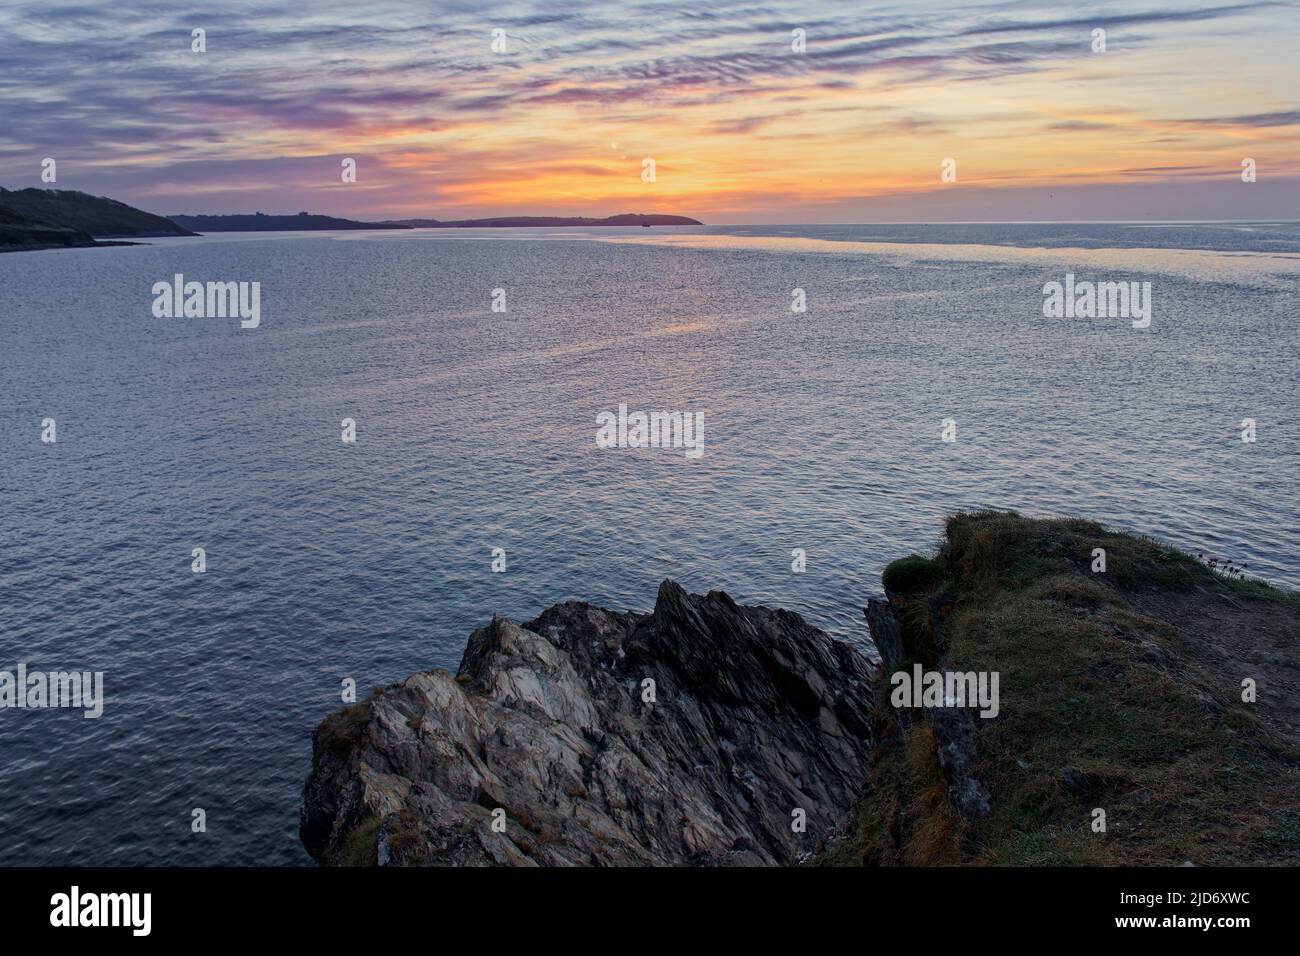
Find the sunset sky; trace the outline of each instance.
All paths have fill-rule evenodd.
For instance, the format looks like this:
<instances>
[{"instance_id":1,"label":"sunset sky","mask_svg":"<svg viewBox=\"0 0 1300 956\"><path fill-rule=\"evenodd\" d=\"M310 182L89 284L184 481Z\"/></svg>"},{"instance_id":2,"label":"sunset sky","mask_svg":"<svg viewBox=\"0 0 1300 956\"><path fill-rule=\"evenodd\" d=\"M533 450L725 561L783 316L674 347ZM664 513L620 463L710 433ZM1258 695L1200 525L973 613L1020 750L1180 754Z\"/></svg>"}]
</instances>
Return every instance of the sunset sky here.
<instances>
[{"instance_id":1,"label":"sunset sky","mask_svg":"<svg viewBox=\"0 0 1300 956\"><path fill-rule=\"evenodd\" d=\"M156 213L315 212L369 219L540 214L681 213L712 223L843 222L921 220L1300 218L1300 7L1295 3L1196 3L1144 0L1115 3L780 3L752 0L502 3L462 2L96 3L91 0L6 0L0 7L0 186L39 186L42 158L57 160L58 186L111 196ZM340 182L342 158L357 160L358 182ZM1256 160L1258 182L1241 183L1241 161ZM940 182L941 162L957 160L957 182ZM190 52L193 28L206 30L206 53ZM506 30L507 52L492 52L492 31ZM656 182L640 178L645 157L656 160ZM1095 28L1106 29L1106 52L1092 52ZM806 52L791 50L795 28L806 33Z\"/></svg>"}]
</instances>

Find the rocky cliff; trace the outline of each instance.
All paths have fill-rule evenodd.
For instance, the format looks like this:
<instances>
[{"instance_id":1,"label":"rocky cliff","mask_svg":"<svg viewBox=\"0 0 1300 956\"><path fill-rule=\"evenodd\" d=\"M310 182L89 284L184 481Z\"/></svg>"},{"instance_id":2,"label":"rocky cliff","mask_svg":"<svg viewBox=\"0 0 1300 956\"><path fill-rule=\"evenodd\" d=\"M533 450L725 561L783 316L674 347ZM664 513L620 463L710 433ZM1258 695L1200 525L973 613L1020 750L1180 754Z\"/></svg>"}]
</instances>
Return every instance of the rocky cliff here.
<instances>
[{"instance_id":1,"label":"rocky cliff","mask_svg":"<svg viewBox=\"0 0 1300 956\"><path fill-rule=\"evenodd\" d=\"M556 605L523 626L499 617L471 635L457 676L438 670L419 673L326 720L315 732L313 767L304 792L301 834L308 851L322 864L398 865L789 864L811 856L850 820L869 771L874 670L863 656L786 611L739 606L721 591L697 597L666 581L650 614L617 613L575 601Z\"/></svg>"},{"instance_id":2,"label":"rocky cliff","mask_svg":"<svg viewBox=\"0 0 1300 956\"><path fill-rule=\"evenodd\" d=\"M1239 568L1084 520L1031 520L1005 511L950 517L939 553L893 561L881 581L889 600L871 599L865 610L881 669L787 611L740 607L720 592L694 597L665 581L652 614L636 615L565 602L523 626L498 618L471 637L458 674L420 673L325 721L316 732L313 769L305 791L302 836L313 856L324 864L788 864L805 860L852 865L1297 865L1300 855L1300 597L1245 577ZM896 692L901 678L926 673L992 688L991 707Z\"/></svg>"}]
</instances>

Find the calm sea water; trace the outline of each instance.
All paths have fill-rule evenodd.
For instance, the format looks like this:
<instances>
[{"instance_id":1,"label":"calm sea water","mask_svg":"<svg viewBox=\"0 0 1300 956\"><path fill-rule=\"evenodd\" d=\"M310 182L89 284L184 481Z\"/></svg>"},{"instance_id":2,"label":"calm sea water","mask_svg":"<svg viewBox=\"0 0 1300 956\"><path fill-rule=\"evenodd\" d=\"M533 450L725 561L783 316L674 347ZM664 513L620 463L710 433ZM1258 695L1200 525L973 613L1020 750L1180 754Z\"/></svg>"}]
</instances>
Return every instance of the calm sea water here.
<instances>
[{"instance_id":1,"label":"calm sea water","mask_svg":"<svg viewBox=\"0 0 1300 956\"><path fill-rule=\"evenodd\" d=\"M431 667L456 668L467 634L498 611L523 620L562 598L647 610L661 578L797 611L843 640L866 641L860 611L889 559L935 545L945 513L987 506L1094 518L1235 559L1276 584L1300 586L1296 303L1300 282L1300 225L787 226L660 230L217 236L132 247L0 255L0 669L105 671L107 706L99 721L61 710L0 710L0 862L11 864L303 864L296 819L314 725L338 706L344 677L365 690ZM244 332L233 319L154 319L150 287L180 271L189 279L261 281L262 327ZM1122 319L1043 319L1042 285L1070 271L1079 279L1151 281L1154 319L1146 331ZM703 413L705 454L596 448L596 414L619 406ZM357 444L340 442L342 418L357 420ZM190 572L192 548L207 549L207 573ZM1240 441L1241 419L1257 420L1258 442ZM191 834L192 809L206 810L208 833ZM45 417L57 419L57 444L40 442ZM492 548L505 548L507 572L491 573ZM806 290L808 312L791 313L793 288ZM940 442L942 419L956 420L958 441ZM807 551L806 573L790 570L795 548ZM506 289L506 313L489 310L496 289Z\"/></svg>"}]
</instances>

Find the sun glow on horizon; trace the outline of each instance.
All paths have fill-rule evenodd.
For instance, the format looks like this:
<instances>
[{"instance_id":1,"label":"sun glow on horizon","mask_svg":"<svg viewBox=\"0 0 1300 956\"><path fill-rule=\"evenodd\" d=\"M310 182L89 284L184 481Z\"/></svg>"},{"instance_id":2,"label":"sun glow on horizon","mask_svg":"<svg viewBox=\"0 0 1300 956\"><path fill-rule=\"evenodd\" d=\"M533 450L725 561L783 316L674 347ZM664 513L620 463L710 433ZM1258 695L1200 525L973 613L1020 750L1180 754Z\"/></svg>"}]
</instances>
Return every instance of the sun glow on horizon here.
<instances>
[{"instance_id":1,"label":"sun glow on horizon","mask_svg":"<svg viewBox=\"0 0 1300 956\"><path fill-rule=\"evenodd\" d=\"M1300 183L1300 110L1292 101L1300 76L1278 23L1295 9L1253 3L1190 10L1161 5L1139 13L1107 3L1065 16L1046 5L917 4L856 13L823 3L793 11L723 0L705 17L652 4L596 5L559 13L526 3L507 3L475 16L439 15L399 2L374 12L328 3L305 18L288 7L235 17L238 6L211 14L206 53L189 52L189 28L178 19L170 29L117 10L114 32L99 29L92 14L64 19L38 2L11 4L0 16L1 54L31 69L0 93L11 121L0 135L0 148L11 171L58 152L68 187L116 196L162 213L312 211L366 218L461 218L513 214L598 216L631 211L680 213L711 221L843 220L879 209L915 209L923 219L993 196L1016 218L1016 191L1085 196L1099 187L1121 187L1124 206L1176 191L1226 213L1243 157L1253 158L1272 182ZM337 168L345 156L357 159L357 183L340 183ZM492 50L491 26L506 28L506 51ZM941 162L956 160L956 183L940 182ZM1096 27L1107 29L1105 52L1093 49ZM655 162L655 182L640 178L645 158ZM51 112L49 90L58 91L67 108ZM793 28L805 30L806 49L794 49ZM8 185L35 185L14 173ZM30 50L39 34L41 60Z\"/></svg>"}]
</instances>

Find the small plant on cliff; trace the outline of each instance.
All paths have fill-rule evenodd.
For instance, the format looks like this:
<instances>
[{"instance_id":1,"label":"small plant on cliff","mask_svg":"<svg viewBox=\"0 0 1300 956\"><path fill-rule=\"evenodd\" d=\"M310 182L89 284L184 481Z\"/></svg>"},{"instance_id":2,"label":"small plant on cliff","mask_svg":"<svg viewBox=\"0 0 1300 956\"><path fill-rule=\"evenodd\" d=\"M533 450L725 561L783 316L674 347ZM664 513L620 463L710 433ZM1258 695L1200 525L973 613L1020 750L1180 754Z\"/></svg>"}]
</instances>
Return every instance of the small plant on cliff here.
<instances>
[{"instance_id":1,"label":"small plant on cliff","mask_svg":"<svg viewBox=\"0 0 1300 956\"><path fill-rule=\"evenodd\" d=\"M327 861L331 866L344 867L374 867L377 863L377 850L380 822L377 817L369 816L348 832L335 856Z\"/></svg>"},{"instance_id":2,"label":"small plant on cliff","mask_svg":"<svg viewBox=\"0 0 1300 956\"><path fill-rule=\"evenodd\" d=\"M882 576L882 583L887 593L907 595L927 592L937 587L944 578L944 569L940 561L913 554L907 557L895 560L886 567Z\"/></svg>"},{"instance_id":3,"label":"small plant on cliff","mask_svg":"<svg viewBox=\"0 0 1300 956\"><path fill-rule=\"evenodd\" d=\"M1247 564L1236 565L1232 560L1222 559L1216 556L1205 555L1199 551L1195 553L1197 559L1203 561L1209 569L1216 571L1231 579L1242 580L1248 568Z\"/></svg>"},{"instance_id":4,"label":"small plant on cliff","mask_svg":"<svg viewBox=\"0 0 1300 956\"><path fill-rule=\"evenodd\" d=\"M319 730L320 740L325 747L337 754L346 753L359 738L363 728L368 724L372 717L369 702L362 702L345 708L328 718Z\"/></svg>"}]
</instances>

